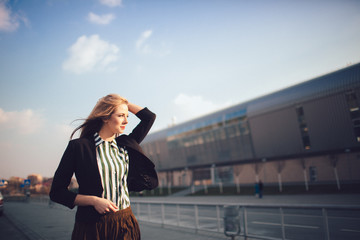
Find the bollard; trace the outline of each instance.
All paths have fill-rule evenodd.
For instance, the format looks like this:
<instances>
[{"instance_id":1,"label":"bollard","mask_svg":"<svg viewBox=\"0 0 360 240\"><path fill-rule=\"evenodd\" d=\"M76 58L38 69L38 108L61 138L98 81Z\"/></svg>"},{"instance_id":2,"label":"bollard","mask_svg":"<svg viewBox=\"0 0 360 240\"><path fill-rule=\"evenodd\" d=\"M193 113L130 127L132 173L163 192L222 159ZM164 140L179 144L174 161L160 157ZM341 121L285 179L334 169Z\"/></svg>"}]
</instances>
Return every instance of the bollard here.
<instances>
[{"instance_id":1,"label":"bollard","mask_svg":"<svg viewBox=\"0 0 360 240\"><path fill-rule=\"evenodd\" d=\"M241 231L240 225L239 208L238 206L224 206L224 234L228 237L232 237L230 238L235 239L235 236L239 236Z\"/></svg>"}]
</instances>

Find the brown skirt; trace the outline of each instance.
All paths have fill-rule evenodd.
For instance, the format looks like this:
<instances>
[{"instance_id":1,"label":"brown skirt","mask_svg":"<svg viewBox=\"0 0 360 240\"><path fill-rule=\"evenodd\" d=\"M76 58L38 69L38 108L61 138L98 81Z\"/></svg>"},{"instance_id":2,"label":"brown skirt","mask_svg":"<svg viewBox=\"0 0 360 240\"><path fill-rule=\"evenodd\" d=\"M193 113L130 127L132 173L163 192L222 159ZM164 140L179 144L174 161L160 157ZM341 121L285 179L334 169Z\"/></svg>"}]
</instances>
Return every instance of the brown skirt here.
<instances>
[{"instance_id":1,"label":"brown skirt","mask_svg":"<svg viewBox=\"0 0 360 240\"><path fill-rule=\"evenodd\" d=\"M138 223L130 207L113 213L109 213L102 216L98 222L93 223L79 222L75 222L74 229L72 235L72 240L141 240L140 231Z\"/></svg>"}]
</instances>

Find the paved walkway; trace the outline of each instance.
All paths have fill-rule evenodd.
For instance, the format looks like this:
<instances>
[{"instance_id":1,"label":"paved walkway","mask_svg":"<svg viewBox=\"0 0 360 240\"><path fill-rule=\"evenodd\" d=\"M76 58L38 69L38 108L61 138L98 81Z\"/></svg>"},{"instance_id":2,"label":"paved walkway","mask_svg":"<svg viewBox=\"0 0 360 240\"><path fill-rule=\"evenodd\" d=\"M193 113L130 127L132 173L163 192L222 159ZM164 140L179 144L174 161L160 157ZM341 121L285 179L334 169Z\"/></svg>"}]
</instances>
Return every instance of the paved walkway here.
<instances>
[{"instance_id":1,"label":"paved walkway","mask_svg":"<svg viewBox=\"0 0 360 240\"><path fill-rule=\"evenodd\" d=\"M27 236L23 233L4 215L0 217L0 239L9 240L28 240Z\"/></svg>"},{"instance_id":2,"label":"paved walkway","mask_svg":"<svg viewBox=\"0 0 360 240\"><path fill-rule=\"evenodd\" d=\"M71 234L73 227L75 215L75 210L69 210L65 208L57 206L53 208L50 208L42 203L36 203L32 202L28 203L16 202L5 202L6 211L0 220L0 239L9 240L67 240L71 239ZM228 239L222 234L216 233L200 232L196 233L192 230L174 227L162 227L158 224L153 224L145 222L139 222L143 240L156 240L160 239L173 240L182 240L186 239L193 240L217 240Z\"/></svg>"},{"instance_id":3,"label":"paved walkway","mask_svg":"<svg viewBox=\"0 0 360 240\"><path fill-rule=\"evenodd\" d=\"M45 203L35 202L26 203L20 202L5 202L5 209L4 216L0 217L0 239L9 240L45 240L61 240L70 239L72 229L74 222L75 210L70 210L59 205L52 208ZM146 198L139 197L132 200L136 201L167 202L196 203L243 204L265 205L268 204L292 204L296 205L303 204L311 204L350 205L360 205L360 194L350 194L346 195L283 195L265 196L261 200L252 196L193 197L186 197ZM143 240L156 240L160 239L169 240L182 240L186 239L193 240L215 240L228 239L223 234L202 232L195 233L193 230L175 227L162 227L158 224L153 224L144 222L140 222L140 226ZM242 238L235 238L238 240Z\"/></svg>"}]
</instances>

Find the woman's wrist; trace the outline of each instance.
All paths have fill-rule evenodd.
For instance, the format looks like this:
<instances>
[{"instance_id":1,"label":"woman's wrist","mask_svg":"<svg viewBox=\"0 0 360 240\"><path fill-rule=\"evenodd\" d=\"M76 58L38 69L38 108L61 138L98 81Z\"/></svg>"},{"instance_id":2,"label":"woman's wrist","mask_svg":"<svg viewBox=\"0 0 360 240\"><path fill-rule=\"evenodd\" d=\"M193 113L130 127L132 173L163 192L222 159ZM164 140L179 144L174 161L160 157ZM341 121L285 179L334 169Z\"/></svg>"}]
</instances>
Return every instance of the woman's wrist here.
<instances>
[{"instance_id":1,"label":"woman's wrist","mask_svg":"<svg viewBox=\"0 0 360 240\"><path fill-rule=\"evenodd\" d=\"M75 200L74 204L78 206L95 206L97 198L96 196L86 195L78 194L75 199Z\"/></svg>"},{"instance_id":2,"label":"woman's wrist","mask_svg":"<svg viewBox=\"0 0 360 240\"><path fill-rule=\"evenodd\" d=\"M135 104L129 102L128 104L128 108L131 113L136 114L144 108L142 107L141 107Z\"/></svg>"}]
</instances>

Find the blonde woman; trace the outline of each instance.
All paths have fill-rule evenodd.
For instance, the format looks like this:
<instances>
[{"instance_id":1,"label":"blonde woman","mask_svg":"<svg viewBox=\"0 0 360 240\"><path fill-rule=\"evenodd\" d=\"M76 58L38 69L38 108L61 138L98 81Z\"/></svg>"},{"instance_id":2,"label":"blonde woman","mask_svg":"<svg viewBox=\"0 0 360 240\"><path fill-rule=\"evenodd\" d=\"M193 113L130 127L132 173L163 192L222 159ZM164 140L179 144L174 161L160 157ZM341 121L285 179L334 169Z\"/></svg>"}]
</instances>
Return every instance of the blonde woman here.
<instances>
[{"instance_id":1,"label":"blonde woman","mask_svg":"<svg viewBox=\"0 0 360 240\"><path fill-rule=\"evenodd\" d=\"M77 130L81 131L80 138L70 141L55 173L50 193L51 200L71 208L78 206L72 236L72 240L118 240L122 239L131 240L141 239L138 223L131 210L129 195L129 191L138 191L154 189L158 184L158 179L153 164L144 154L139 144L145 138L155 119L155 114L146 108L143 108L129 102L124 98L116 94L110 94L100 99L84 123L73 131L71 138ZM129 111L141 120L129 135L123 134L128 121ZM79 185L78 193L69 191L68 186L74 173Z\"/></svg>"}]
</instances>

